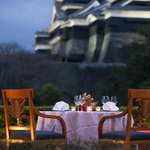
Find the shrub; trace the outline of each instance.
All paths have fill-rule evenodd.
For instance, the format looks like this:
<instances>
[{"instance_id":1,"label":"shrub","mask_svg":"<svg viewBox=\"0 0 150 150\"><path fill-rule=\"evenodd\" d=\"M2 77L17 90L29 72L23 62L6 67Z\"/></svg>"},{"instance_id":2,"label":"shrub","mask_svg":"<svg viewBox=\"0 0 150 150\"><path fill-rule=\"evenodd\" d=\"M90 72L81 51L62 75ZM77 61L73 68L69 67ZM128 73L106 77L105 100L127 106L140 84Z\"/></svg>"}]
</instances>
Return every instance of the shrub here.
<instances>
[{"instance_id":1,"label":"shrub","mask_svg":"<svg viewBox=\"0 0 150 150\"><path fill-rule=\"evenodd\" d=\"M0 106L0 128L4 128L5 126L5 122L4 111L4 107L2 106ZM40 106L36 107L39 111L50 111L51 110L53 106ZM10 122L12 125L16 124L16 119L14 117L10 117ZM29 113L29 108L27 105L24 110L24 112L27 116ZM21 120L27 125L30 123L25 119ZM37 120L37 116L35 114L35 120Z\"/></svg>"},{"instance_id":2,"label":"shrub","mask_svg":"<svg viewBox=\"0 0 150 150\"><path fill-rule=\"evenodd\" d=\"M62 96L61 92L54 86L50 83L49 83L45 85L44 85L41 90L42 91L40 91L35 94L34 103L36 105L42 105L40 106L45 105L54 105L57 101L61 100Z\"/></svg>"},{"instance_id":3,"label":"shrub","mask_svg":"<svg viewBox=\"0 0 150 150\"><path fill-rule=\"evenodd\" d=\"M118 100L118 104L116 105L123 106L127 106L128 102L127 93L126 81L123 79L125 78L124 75L124 68L116 67L116 69L115 67L102 83L99 87L99 94L100 100L103 95L117 96Z\"/></svg>"}]
</instances>

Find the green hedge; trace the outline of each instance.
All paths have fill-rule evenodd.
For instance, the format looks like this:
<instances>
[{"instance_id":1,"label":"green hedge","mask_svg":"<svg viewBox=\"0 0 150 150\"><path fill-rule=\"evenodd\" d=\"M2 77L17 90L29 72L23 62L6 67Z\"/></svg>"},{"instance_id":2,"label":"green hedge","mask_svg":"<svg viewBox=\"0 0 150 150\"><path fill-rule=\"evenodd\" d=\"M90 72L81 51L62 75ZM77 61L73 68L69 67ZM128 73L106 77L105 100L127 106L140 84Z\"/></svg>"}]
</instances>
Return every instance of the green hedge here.
<instances>
[{"instance_id":1,"label":"green hedge","mask_svg":"<svg viewBox=\"0 0 150 150\"><path fill-rule=\"evenodd\" d=\"M2 106L0 106L0 128L6 127L5 126L5 122L4 111L4 107ZM40 111L49 111L54 107L52 106L37 106L36 108ZM14 117L10 117L10 121L13 126L16 122L16 118ZM25 114L27 114L28 116L29 112L29 108L27 107L26 106L24 110ZM23 119L23 121L27 126L29 124L27 120ZM35 116L36 121L37 120L37 116Z\"/></svg>"},{"instance_id":2,"label":"green hedge","mask_svg":"<svg viewBox=\"0 0 150 150\"><path fill-rule=\"evenodd\" d=\"M0 106L0 128L4 128L5 127L5 123L4 110L3 106ZM37 106L36 108L40 111L50 111L51 110L53 106ZM133 110L133 118L135 118L139 115L137 107L134 107ZM11 118L11 123L13 124L17 123L16 122L15 118L11 117L10 120ZM25 110L25 114L28 114L29 110L28 112L29 108L27 107L26 106L24 112ZM124 107L120 107L120 110L124 110L126 108ZM23 122L25 122L27 124L29 123L24 119ZM37 120L37 116L35 116L36 121Z\"/></svg>"},{"instance_id":3,"label":"green hedge","mask_svg":"<svg viewBox=\"0 0 150 150\"><path fill-rule=\"evenodd\" d=\"M3 106L0 106L0 128L5 127L5 123L4 110Z\"/></svg>"},{"instance_id":4,"label":"green hedge","mask_svg":"<svg viewBox=\"0 0 150 150\"><path fill-rule=\"evenodd\" d=\"M0 106L0 128L4 128L5 127L5 123L4 110L3 106ZM36 106L36 108L40 111L48 111L52 110L53 106ZM137 107L133 107L133 114L132 112L133 115L134 120L139 114L138 109ZM9 118L11 119L11 124L15 124L16 123L16 119L13 117ZM29 108L27 107L26 106L24 111L26 115L27 114L28 116L29 112ZM125 110L125 107L121 106L123 107L120 107L120 110L123 110L121 111ZM27 120L23 119L23 122L27 124L28 124ZM35 116L36 121L37 120L37 116ZM149 122L150 122L150 119L146 120Z\"/></svg>"}]
</instances>

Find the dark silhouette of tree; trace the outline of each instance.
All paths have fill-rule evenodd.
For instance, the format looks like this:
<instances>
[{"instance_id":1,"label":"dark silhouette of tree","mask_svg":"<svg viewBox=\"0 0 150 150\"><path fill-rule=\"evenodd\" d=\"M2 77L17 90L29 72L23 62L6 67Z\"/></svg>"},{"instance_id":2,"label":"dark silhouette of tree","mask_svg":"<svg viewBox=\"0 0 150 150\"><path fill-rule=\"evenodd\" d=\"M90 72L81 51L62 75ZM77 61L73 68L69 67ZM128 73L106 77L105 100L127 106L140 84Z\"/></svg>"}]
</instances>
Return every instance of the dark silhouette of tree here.
<instances>
[{"instance_id":1,"label":"dark silhouette of tree","mask_svg":"<svg viewBox=\"0 0 150 150\"><path fill-rule=\"evenodd\" d=\"M7 55L10 54L14 54L25 53L29 53L29 51L25 50L22 46L15 42L3 43L5 42L1 43L0 44L0 54L6 55L7 53Z\"/></svg>"}]
</instances>

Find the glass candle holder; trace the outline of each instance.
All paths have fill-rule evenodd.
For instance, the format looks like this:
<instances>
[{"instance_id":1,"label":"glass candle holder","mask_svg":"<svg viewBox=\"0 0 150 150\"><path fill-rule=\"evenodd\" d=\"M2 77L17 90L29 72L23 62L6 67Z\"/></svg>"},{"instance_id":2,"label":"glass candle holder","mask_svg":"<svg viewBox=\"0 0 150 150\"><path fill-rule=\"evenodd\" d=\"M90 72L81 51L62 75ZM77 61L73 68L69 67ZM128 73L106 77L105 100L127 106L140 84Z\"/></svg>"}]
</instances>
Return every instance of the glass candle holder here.
<instances>
[{"instance_id":1,"label":"glass candle holder","mask_svg":"<svg viewBox=\"0 0 150 150\"><path fill-rule=\"evenodd\" d=\"M72 106L71 109L72 111L76 111L76 107L74 106Z\"/></svg>"},{"instance_id":2,"label":"glass candle holder","mask_svg":"<svg viewBox=\"0 0 150 150\"><path fill-rule=\"evenodd\" d=\"M100 107L98 105L95 109L96 111L100 111Z\"/></svg>"},{"instance_id":3,"label":"glass candle holder","mask_svg":"<svg viewBox=\"0 0 150 150\"><path fill-rule=\"evenodd\" d=\"M92 106L88 106L87 109L87 111L92 111Z\"/></svg>"}]
</instances>

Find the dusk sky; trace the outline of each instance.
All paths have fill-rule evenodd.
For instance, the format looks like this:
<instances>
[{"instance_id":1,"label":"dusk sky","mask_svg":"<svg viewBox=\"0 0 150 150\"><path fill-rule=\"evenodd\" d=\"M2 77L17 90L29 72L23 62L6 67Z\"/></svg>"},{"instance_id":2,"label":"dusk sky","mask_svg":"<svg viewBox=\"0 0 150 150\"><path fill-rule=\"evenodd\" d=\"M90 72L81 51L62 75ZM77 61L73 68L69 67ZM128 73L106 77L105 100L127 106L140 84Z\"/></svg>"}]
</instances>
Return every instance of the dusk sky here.
<instances>
[{"instance_id":1,"label":"dusk sky","mask_svg":"<svg viewBox=\"0 0 150 150\"><path fill-rule=\"evenodd\" d=\"M31 51L31 52L35 52L33 46L35 43L34 35L36 31L41 31L47 28L50 24L52 12L53 0L0 0L0 43L5 42L16 42L22 46L24 48Z\"/></svg>"}]
</instances>

